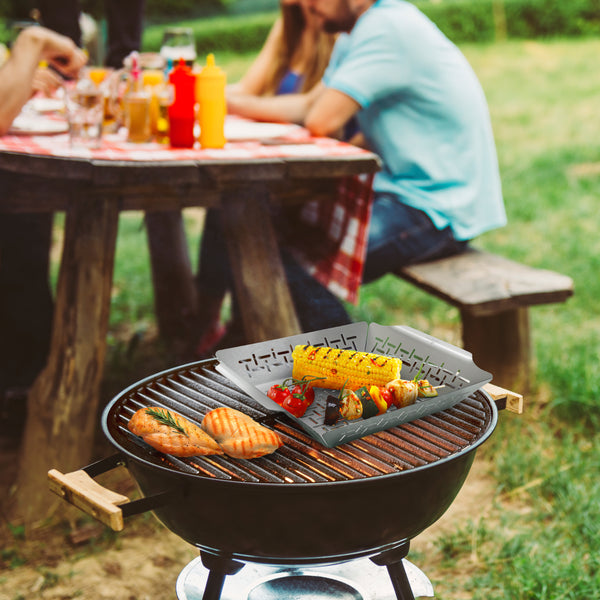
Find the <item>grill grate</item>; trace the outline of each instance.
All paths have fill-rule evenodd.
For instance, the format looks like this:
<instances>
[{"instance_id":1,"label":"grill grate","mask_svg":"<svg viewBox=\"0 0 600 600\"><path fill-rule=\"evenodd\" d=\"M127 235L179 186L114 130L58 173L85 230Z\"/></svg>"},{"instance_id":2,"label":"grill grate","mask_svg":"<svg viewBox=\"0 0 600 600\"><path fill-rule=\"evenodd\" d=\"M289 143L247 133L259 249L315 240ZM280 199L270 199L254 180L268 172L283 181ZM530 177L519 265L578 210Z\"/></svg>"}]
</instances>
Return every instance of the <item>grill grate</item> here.
<instances>
[{"instance_id":1,"label":"grill grate","mask_svg":"<svg viewBox=\"0 0 600 600\"><path fill-rule=\"evenodd\" d=\"M481 438L493 423L493 409L486 395L478 391L452 408L334 448L325 448L310 438L282 414L271 414L216 370L217 360L209 360L164 372L140 382L119 395L108 408L105 421L105 433L114 444L137 458L183 473L231 481L282 483L291 484L336 482L377 477L425 466L466 449ZM238 460L220 456L178 458L161 454L127 431L127 423L135 411L146 406L160 406L177 412L193 422L200 424L204 415L212 409L225 406L237 409L279 432L285 445L273 454L255 460Z\"/></svg>"}]
</instances>

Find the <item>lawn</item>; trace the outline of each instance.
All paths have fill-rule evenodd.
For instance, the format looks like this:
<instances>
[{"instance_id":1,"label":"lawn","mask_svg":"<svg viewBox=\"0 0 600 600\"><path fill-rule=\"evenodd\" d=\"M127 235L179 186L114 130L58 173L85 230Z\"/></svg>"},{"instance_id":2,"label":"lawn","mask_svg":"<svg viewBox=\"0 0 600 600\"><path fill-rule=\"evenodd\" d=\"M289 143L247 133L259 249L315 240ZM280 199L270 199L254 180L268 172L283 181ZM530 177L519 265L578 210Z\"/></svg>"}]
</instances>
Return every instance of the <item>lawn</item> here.
<instances>
[{"instance_id":1,"label":"lawn","mask_svg":"<svg viewBox=\"0 0 600 600\"><path fill-rule=\"evenodd\" d=\"M600 295L600 242L597 205L600 195L600 89L597 72L598 40L511 41L489 45L467 45L462 48L478 75L488 98L496 138L509 226L480 237L475 244L536 267L547 268L570 275L575 281L575 296L564 305L533 308L531 312L536 365L533 391L526 398L526 414L521 417L503 414L497 429L480 454L496 484L493 502L435 540L436 554L421 558L439 599L600 599L600 476L600 442L596 432L600 423L600 314L597 300ZM117 250L108 375L122 368L133 342L150 336L154 328L151 285L142 215L133 213L122 217ZM354 318L386 324L407 324L457 344L460 337L457 311L394 278L388 277L363 288L358 306L349 307ZM233 82L239 77L251 58L223 54L216 58ZM196 212L188 214L191 253L195 259L201 230Z\"/></svg>"}]
</instances>

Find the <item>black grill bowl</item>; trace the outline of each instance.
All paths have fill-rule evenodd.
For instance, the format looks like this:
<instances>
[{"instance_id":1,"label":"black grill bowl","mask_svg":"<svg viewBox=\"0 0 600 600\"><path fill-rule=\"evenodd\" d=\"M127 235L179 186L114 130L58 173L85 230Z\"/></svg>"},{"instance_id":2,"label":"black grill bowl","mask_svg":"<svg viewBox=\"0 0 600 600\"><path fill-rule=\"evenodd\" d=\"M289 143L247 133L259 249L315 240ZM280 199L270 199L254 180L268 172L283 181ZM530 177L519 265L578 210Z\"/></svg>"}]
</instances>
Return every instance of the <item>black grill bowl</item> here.
<instances>
[{"instance_id":1,"label":"black grill bowl","mask_svg":"<svg viewBox=\"0 0 600 600\"><path fill-rule=\"evenodd\" d=\"M275 565L332 563L391 550L419 534L441 517L458 494L472 465L477 448L492 434L498 420L495 403L481 390L449 410L328 450L310 439L283 416L272 416L215 370L215 361L204 361L161 373L137 383L120 394L106 407L102 419L104 433L115 448L160 521L173 532L208 555ZM126 424L132 413L142 406L165 406L198 423L208 410L224 405L241 410L280 433L286 444L272 455L249 461L220 457L199 457L184 460L161 455L127 431Z\"/></svg>"},{"instance_id":2,"label":"black grill bowl","mask_svg":"<svg viewBox=\"0 0 600 600\"><path fill-rule=\"evenodd\" d=\"M127 467L146 496L168 491L178 491L169 503L155 510L156 515L171 531L203 551L248 562L260 562L274 565L319 563L324 564L382 552L416 536L442 516L459 492L473 462L475 448L429 468L368 480L309 485L261 484L215 481L164 472L135 459L127 459Z\"/></svg>"}]
</instances>

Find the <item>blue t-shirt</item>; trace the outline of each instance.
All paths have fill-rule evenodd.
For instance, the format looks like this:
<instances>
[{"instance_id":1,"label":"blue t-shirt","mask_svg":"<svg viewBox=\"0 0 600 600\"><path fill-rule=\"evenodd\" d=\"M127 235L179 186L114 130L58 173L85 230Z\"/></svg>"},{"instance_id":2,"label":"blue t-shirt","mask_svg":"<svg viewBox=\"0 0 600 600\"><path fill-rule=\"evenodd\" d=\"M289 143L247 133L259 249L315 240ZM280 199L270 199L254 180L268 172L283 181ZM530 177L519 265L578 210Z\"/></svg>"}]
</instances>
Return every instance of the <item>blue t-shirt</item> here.
<instances>
[{"instance_id":1,"label":"blue t-shirt","mask_svg":"<svg viewBox=\"0 0 600 600\"><path fill-rule=\"evenodd\" d=\"M373 151L382 158L383 168L374 179L374 191L395 193L402 202L424 211L439 230L450 225L456 240L469 240L486 231L506 224L496 150L486 99L475 74L463 55L422 12L405 0L379 0L359 18L350 34L339 37L323 80L328 87L339 90L354 99L361 107L357 115L360 128Z\"/></svg>"}]
</instances>

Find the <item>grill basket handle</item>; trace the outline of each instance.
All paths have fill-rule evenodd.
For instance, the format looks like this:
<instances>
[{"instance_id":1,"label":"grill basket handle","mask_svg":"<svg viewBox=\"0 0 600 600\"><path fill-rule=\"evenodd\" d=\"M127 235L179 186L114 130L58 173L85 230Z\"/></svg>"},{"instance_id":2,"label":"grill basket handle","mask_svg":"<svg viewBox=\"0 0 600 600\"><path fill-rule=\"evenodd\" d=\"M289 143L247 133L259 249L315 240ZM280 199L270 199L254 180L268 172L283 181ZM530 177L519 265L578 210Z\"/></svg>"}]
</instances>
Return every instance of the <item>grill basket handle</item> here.
<instances>
[{"instance_id":1,"label":"grill basket handle","mask_svg":"<svg viewBox=\"0 0 600 600\"><path fill-rule=\"evenodd\" d=\"M124 517L154 509L167 503L171 497L170 493L166 492L146 497L130 502L128 497L108 489L96 482L93 478L118 466L124 465L121 455L115 454L90 465L79 470L64 474L55 469L48 471L49 489L71 504L108 526L115 531L121 531L124 526Z\"/></svg>"},{"instance_id":2,"label":"grill basket handle","mask_svg":"<svg viewBox=\"0 0 600 600\"><path fill-rule=\"evenodd\" d=\"M499 410L505 409L510 412L518 414L522 414L524 410L524 405L523 396L517 393L500 387L490 383L488 383L482 386L483 391L487 393L496 404Z\"/></svg>"}]
</instances>

